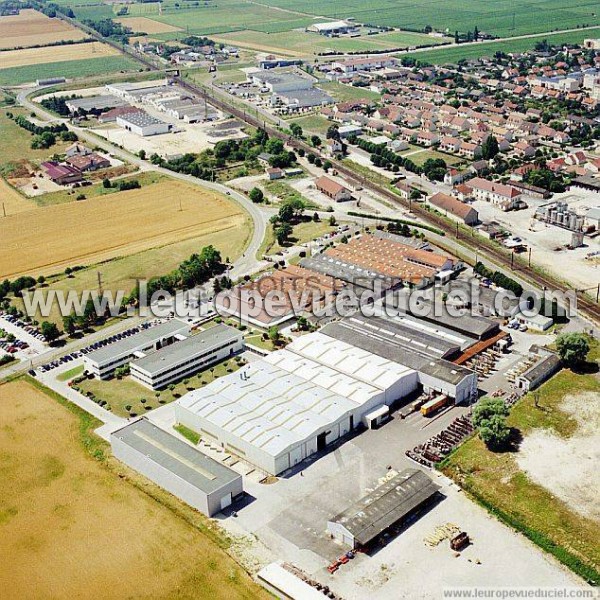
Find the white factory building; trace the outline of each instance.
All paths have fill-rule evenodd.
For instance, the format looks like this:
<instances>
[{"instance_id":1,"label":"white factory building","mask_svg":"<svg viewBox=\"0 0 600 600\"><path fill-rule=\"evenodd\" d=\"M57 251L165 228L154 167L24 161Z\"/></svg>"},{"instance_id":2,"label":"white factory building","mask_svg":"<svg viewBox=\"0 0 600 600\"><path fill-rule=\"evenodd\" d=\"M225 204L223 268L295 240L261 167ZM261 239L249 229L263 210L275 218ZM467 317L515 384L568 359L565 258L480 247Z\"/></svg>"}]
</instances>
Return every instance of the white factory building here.
<instances>
[{"instance_id":1,"label":"white factory building","mask_svg":"<svg viewBox=\"0 0 600 600\"><path fill-rule=\"evenodd\" d=\"M244 347L243 336L237 329L223 325L218 325L207 330L201 332L132 361L130 365L131 377L143 385L155 390L160 389L191 374L206 368L210 365L226 359L242 351Z\"/></svg>"},{"instance_id":2,"label":"white factory building","mask_svg":"<svg viewBox=\"0 0 600 600\"><path fill-rule=\"evenodd\" d=\"M275 93L294 92L300 90L308 90L313 88L313 80L306 77L300 76L294 73L285 71L277 71L272 69L270 70L258 70L253 72L248 76L254 84L267 88L270 92Z\"/></svg>"},{"instance_id":3,"label":"white factory building","mask_svg":"<svg viewBox=\"0 0 600 600\"><path fill-rule=\"evenodd\" d=\"M440 359L410 358L415 366L406 364L396 348L390 348L388 357L351 341L317 332L300 337L282 350L271 353L263 359L251 362L236 373L220 378L203 388L192 391L174 404L177 421L268 473L278 474L292 467L355 428L361 423L368 427L370 419L379 418L391 404L423 387L451 395L454 391L463 400L472 395L477 379L472 371Z\"/></svg>"},{"instance_id":4,"label":"white factory building","mask_svg":"<svg viewBox=\"0 0 600 600\"><path fill-rule=\"evenodd\" d=\"M170 132L172 128L171 124L158 119L143 111L119 115L116 119L116 123L125 130L130 131L142 137L162 134Z\"/></svg>"},{"instance_id":5,"label":"white factory building","mask_svg":"<svg viewBox=\"0 0 600 600\"><path fill-rule=\"evenodd\" d=\"M225 509L243 494L242 476L226 466L203 454L186 442L151 423L146 418L141 418L113 432L110 437L113 455L119 460L140 473L161 487L209 517Z\"/></svg>"}]
</instances>

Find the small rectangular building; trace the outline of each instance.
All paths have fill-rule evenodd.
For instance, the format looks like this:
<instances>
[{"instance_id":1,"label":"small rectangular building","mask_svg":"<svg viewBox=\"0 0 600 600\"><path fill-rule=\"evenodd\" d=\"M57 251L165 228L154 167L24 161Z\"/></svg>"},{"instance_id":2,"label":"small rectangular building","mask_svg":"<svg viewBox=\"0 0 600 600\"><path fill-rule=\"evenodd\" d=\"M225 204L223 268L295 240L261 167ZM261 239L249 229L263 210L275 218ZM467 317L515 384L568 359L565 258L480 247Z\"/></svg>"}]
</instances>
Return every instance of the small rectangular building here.
<instances>
[{"instance_id":1,"label":"small rectangular building","mask_svg":"<svg viewBox=\"0 0 600 600\"><path fill-rule=\"evenodd\" d=\"M376 543L379 537L392 527L403 524L434 500L440 489L424 472L410 467L390 478L371 492L331 519L327 524L328 531L338 540L354 549L359 547L364 548Z\"/></svg>"},{"instance_id":2,"label":"small rectangular building","mask_svg":"<svg viewBox=\"0 0 600 600\"><path fill-rule=\"evenodd\" d=\"M123 128L136 134L143 137L167 133L171 131L172 125L154 117L143 111L118 115L115 122Z\"/></svg>"},{"instance_id":3,"label":"small rectangular building","mask_svg":"<svg viewBox=\"0 0 600 600\"><path fill-rule=\"evenodd\" d=\"M315 185L318 190L336 202L347 201L352 200L352 194L350 190L327 176L321 176L315 181Z\"/></svg>"},{"instance_id":4,"label":"small rectangular building","mask_svg":"<svg viewBox=\"0 0 600 600\"><path fill-rule=\"evenodd\" d=\"M473 207L449 195L439 192L429 198L429 203L447 214L452 215L466 224L472 226L478 223L479 220L478 213Z\"/></svg>"},{"instance_id":5,"label":"small rectangular building","mask_svg":"<svg viewBox=\"0 0 600 600\"><path fill-rule=\"evenodd\" d=\"M184 339L191 331L187 324L177 319L172 319L161 324L143 329L137 333L112 344L97 349L84 356L84 368L89 372L102 379L108 378L118 368L128 363L134 358L150 350L157 350L172 343L178 339Z\"/></svg>"},{"instance_id":6,"label":"small rectangular building","mask_svg":"<svg viewBox=\"0 0 600 600\"><path fill-rule=\"evenodd\" d=\"M116 458L199 511L210 517L231 505L233 501L243 493L242 476L224 465L203 454L184 441L149 422L146 418L141 418L112 433L110 439L113 453Z\"/></svg>"},{"instance_id":7,"label":"small rectangular building","mask_svg":"<svg viewBox=\"0 0 600 600\"><path fill-rule=\"evenodd\" d=\"M243 334L235 328L221 324L148 354L131 362L130 367L132 378L141 384L154 390L161 389L172 383L242 351L244 347Z\"/></svg>"},{"instance_id":8,"label":"small rectangular building","mask_svg":"<svg viewBox=\"0 0 600 600\"><path fill-rule=\"evenodd\" d=\"M558 355L549 352L541 355L538 361L523 373L516 378L516 386L526 391L530 391L538 387L558 371L561 367L561 361Z\"/></svg>"}]
</instances>

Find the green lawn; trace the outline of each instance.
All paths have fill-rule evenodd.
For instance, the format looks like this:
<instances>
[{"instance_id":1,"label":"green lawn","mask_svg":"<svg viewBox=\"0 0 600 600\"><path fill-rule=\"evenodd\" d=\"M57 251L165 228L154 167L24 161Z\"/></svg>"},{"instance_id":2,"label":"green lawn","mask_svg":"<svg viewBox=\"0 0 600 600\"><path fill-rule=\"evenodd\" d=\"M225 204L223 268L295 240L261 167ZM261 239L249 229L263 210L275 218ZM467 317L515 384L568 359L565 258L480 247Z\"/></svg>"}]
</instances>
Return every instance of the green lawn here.
<instances>
[{"instance_id":1,"label":"green lawn","mask_svg":"<svg viewBox=\"0 0 600 600\"><path fill-rule=\"evenodd\" d=\"M414 58L420 61L435 64L455 63L461 60L473 59L492 56L497 52L523 52L534 49L535 44L545 39L551 44L576 43L582 43L584 39L600 37L600 27L579 32L546 34L529 38L507 41L484 43L473 45L461 45L409 54Z\"/></svg>"},{"instance_id":2,"label":"green lawn","mask_svg":"<svg viewBox=\"0 0 600 600\"><path fill-rule=\"evenodd\" d=\"M73 189L66 189L55 192L48 193L32 198L38 205L43 207L52 205L65 203L74 201L78 195L83 193L87 199L99 196L104 196L118 192L118 187L104 188L103 183L98 183L89 187ZM114 183L115 186L121 181L128 181L135 180L139 182L142 187L167 179L166 176L153 172L145 172L136 174L118 179Z\"/></svg>"},{"instance_id":3,"label":"green lawn","mask_svg":"<svg viewBox=\"0 0 600 600\"><path fill-rule=\"evenodd\" d=\"M519 530L585 578L599 581L600 559L600 525L596 522L581 516L543 487L530 481L519 469L513 452L495 453L488 450L478 437L473 437L465 443L443 463L443 471L458 483L477 500L502 520ZM580 375L564 369L539 389L538 408L533 393L529 394L512 409L507 423L525 436L534 429L542 428L550 430L562 437L570 437L578 427L575 419L561 410L561 402L566 395L575 392L595 391L600 394L600 380L597 374Z\"/></svg>"},{"instance_id":4,"label":"green lawn","mask_svg":"<svg viewBox=\"0 0 600 600\"><path fill-rule=\"evenodd\" d=\"M296 123L302 127L304 132L316 133L322 136L326 134L328 129L333 123L321 115L316 114L313 115L296 118L290 121Z\"/></svg>"},{"instance_id":5,"label":"green lawn","mask_svg":"<svg viewBox=\"0 0 600 600\"><path fill-rule=\"evenodd\" d=\"M61 153L69 144L63 142L59 142L50 149L45 149L35 150L31 149L31 143L33 136L30 132L20 127L12 120L7 117L5 113L10 112L15 116L22 115L29 118L29 113L25 110L19 107L7 107L0 110L0 170L4 176L10 176L12 169L18 161L27 160L37 163L47 160L48 156L56 152Z\"/></svg>"},{"instance_id":6,"label":"green lawn","mask_svg":"<svg viewBox=\"0 0 600 600\"><path fill-rule=\"evenodd\" d=\"M62 382L67 381L76 377L83 373L84 368L82 364L78 366L73 368L62 373L57 376L57 380Z\"/></svg>"},{"instance_id":7,"label":"green lawn","mask_svg":"<svg viewBox=\"0 0 600 600\"><path fill-rule=\"evenodd\" d=\"M378 101L381 99L381 95L366 88L347 85L336 82L324 82L318 84L318 87L330 94L336 101L341 102L357 100L361 99Z\"/></svg>"},{"instance_id":8,"label":"green lawn","mask_svg":"<svg viewBox=\"0 0 600 600\"><path fill-rule=\"evenodd\" d=\"M224 375L236 371L239 367L235 359L230 359L195 375L186 378L187 385L180 381L173 390L167 389L156 392L143 386L128 376L121 379L113 378L109 380L88 379L78 385L82 393L92 392L97 399L106 401L112 412L123 417L135 415L140 415L161 405L169 403L182 396L189 391L203 386ZM131 409L126 408L131 405Z\"/></svg>"},{"instance_id":9,"label":"green lawn","mask_svg":"<svg viewBox=\"0 0 600 600\"><path fill-rule=\"evenodd\" d=\"M120 55L69 61L64 61L33 65L0 69L0 85L10 86L33 82L38 79L57 77L76 78L85 77L99 73L104 73L124 71L135 71L141 69L140 64L128 57Z\"/></svg>"},{"instance_id":10,"label":"green lawn","mask_svg":"<svg viewBox=\"0 0 600 600\"><path fill-rule=\"evenodd\" d=\"M290 237L288 246L306 243L333 230L335 228L330 226L327 219L323 219L318 222L308 221L302 222L294 226L292 235ZM262 258L263 255L272 255L280 251L284 248L278 244L273 233L273 228L268 226L265 237L257 253L257 257Z\"/></svg>"},{"instance_id":11,"label":"green lawn","mask_svg":"<svg viewBox=\"0 0 600 600\"><path fill-rule=\"evenodd\" d=\"M595 3L585 0L571 0L567 2L559 0L527 0L517 3L512 0L496 0L492 2L457 0L424 3L416 0L372 0L366 4L363 0L334 0L324 3L319 0L303 0L301 9L304 13L325 16L323 20L353 17L359 22L398 27L420 31L429 25L440 31L448 30L465 32L477 26L479 30L500 36L510 36L571 28L579 26L600 24L600 14ZM298 10L298 3L294 0L265 0L268 4L292 10Z\"/></svg>"},{"instance_id":12,"label":"green lawn","mask_svg":"<svg viewBox=\"0 0 600 600\"><path fill-rule=\"evenodd\" d=\"M429 159L441 159L445 161L447 165L455 166L460 164L467 165L470 163L466 159L450 154L449 154L416 146L408 150L399 154L408 158L418 166L422 165Z\"/></svg>"}]
</instances>

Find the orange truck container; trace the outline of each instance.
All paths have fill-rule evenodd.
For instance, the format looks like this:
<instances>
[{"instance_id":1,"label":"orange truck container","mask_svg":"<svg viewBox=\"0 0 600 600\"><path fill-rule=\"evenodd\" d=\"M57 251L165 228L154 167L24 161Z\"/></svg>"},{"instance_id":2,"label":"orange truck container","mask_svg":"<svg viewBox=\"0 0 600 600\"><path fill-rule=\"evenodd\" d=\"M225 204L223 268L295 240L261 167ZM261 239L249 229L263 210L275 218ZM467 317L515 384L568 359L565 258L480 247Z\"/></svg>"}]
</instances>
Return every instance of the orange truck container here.
<instances>
[{"instance_id":1,"label":"orange truck container","mask_svg":"<svg viewBox=\"0 0 600 600\"><path fill-rule=\"evenodd\" d=\"M443 407L449 402L447 396L439 396L423 404L420 410L423 416L430 416Z\"/></svg>"}]
</instances>

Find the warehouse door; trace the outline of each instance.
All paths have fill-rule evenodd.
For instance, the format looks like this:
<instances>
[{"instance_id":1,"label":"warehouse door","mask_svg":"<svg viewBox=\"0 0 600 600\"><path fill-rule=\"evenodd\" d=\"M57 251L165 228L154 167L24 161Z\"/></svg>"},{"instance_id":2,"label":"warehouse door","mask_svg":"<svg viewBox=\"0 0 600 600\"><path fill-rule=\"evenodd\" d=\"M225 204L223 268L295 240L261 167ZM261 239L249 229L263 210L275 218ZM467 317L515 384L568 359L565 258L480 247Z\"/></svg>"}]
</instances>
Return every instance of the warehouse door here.
<instances>
[{"instance_id":1,"label":"warehouse door","mask_svg":"<svg viewBox=\"0 0 600 600\"><path fill-rule=\"evenodd\" d=\"M319 434L317 437L317 451L319 451L324 450L327 444L326 440L327 432L326 432Z\"/></svg>"},{"instance_id":2,"label":"warehouse door","mask_svg":"<svg viewBox=\"0 0 600 600\"><path fill-rule=\"evenodd\" d=\"M225 509L226 508L232 504L232 495L233 494L229 493L227 495L221 498L221 503L220 501L221 506L221 510Z\"/></svg>"}]
</instances>

